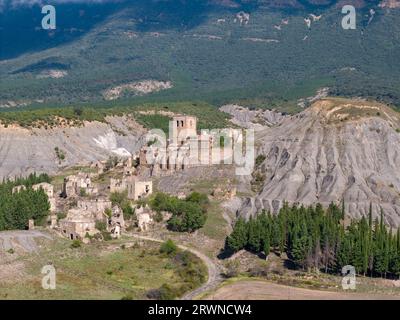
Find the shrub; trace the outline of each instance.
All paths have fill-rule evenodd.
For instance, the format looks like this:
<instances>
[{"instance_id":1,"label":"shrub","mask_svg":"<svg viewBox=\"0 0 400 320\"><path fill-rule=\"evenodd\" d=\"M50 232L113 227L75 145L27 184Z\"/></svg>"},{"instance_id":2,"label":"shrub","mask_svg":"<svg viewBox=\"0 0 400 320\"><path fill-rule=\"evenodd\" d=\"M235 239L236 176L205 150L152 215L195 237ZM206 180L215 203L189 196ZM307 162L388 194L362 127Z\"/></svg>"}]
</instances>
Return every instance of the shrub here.
<instances>
[{"instance_id":1,"label":"shrub","mask_svg":"<svg viewBox=\"0 0 400 320\"><path fill-rule=\"evenodd\" d=\"M76 248L80 248L81 246L81 241L76 239L74 240L73 240L70 246L70 247L74 249Z\"/></svg>"},{"instance_id":2,"label":"shrub","mask_svg":"<svg viewBox=\"0 0 400 320\"><path fill-rule=\"evenodd\" d=\"M123 192L114 192L110 194L110 201L111 201L113 205L118 205L121 207L125 200L127 200L127 191Z\"/></svg>"},{"instance_id":3,"label":"shrub","mask_svg":"<svg viewBox=\"0 0 400 320\"><path fill-rule=\"evenodd\" d=\"M110 219L112 215L112 210L110 208L106 208L104 212L106 216L107 215Z\"/></svg>"},{"instance_id":4,"label":"shrub","mask_svg":"<svg viewBox=\"0 0 400 320\"><path fill-rule=\"evenodd\" d=\"M259 166L265 161L266 157L266 156L261 154L259 155L258 155L255 161L255 165L258 167Z\"/></svg>"},{"instance_id":5,"label":"shrub","mask_svg":"<svg viewBox=\"0 0 400 320\"><path fill-rule=\"evenodd\" d=\"M239 272L239 264L237 260L230 260L232 261L228 261L228 262L226 265L226 271L224 274L224 275L226 278L230 278L238 276Z\"/></svg>"},{"instance_id":6,"label":"shrub","mask_svg":"<svg viewBox=\"0 0 400 320\"><path fill-rule=\"evenodd\" d=\"M106 231L102 231L101 234L104 241L108 241L112 240L111 233Z\"/></svg>"},{"instance_id":7,"label":"shrub","mask_svg":"<svg viewBox=\"0 0 400 320\"><path fill-rule=\"evenodd\" d=\"M205 212L210 202L207 195L202 193L196 192L192 192L191 194L186 197L186 201L189 202L195 203L201 206L204 212Z\"/></svg>"},{"instance_id":8,"label":"shrub","mask_svg":"<svg viewBox=\"0 0 400 320\"><path fill-rule=\"evenodd\" d=\"M79 193L81 197L86 197L87 195L86 190L84 188L80 188L80 192Z\"/></svg>"},{"instance_id":9,"label":"shrub","mask_svg":"<svg viewBox=\"0 0 400 320\"><path fill-rule=\"evenodd\" d=\"M83 109L79 107L74 107L73 110L74 115L79 116L81 116L83 113Z\"/></svg>"},{"instance_id":10,"label":"shrub","mask_svg":"<svg viewBox=\"0 0 400 320\"><path fill-rule=\"evenodd\" d=\"M158 222L159 223L163 221L163 216L161 212L156 212L155 216L154 217L154 221Z\"/></svg>"},{"instance_id":11,"label":"shrub","mask_svg":"<svg viewBox=\"0 0 400 320\"><path fill-rule=\"evenodd\" d=\"M118 163L118 157L116 156L110 156L106 162L105 166L107 171L108 170L109 170L115 167Z\"/></svg>"},{"instance_id":12,"label":"shrub","mask_svg":"<svg viewBox=\"0 0 400 320\"><path fill-rule=\"evenodd\" d=\"M100 231L102 231L100 232L106 231L107 227L106 223L104 221L98 220L97 220L95 224L95 228Z\"/></svg>"},{"instance_id":13,"label":"shrub","mask_svg":"<svg viewBox=\"0 0 400 320\"><path fill-rule=\"evenodd\" d=\"M57 215L57 219L60 220L65 219L67 215L65 212L58 212Z\"/></svg>"},{"instance_id":14,"label":"shrub","mask_svg":"<svg viewBox=\"0 0 400 320\"><path fill-rule=\"evenodd\" d=\"M178 295L178 291L169 285L168 284L164 284L158 289L153 289L148 291L146 295L148 299L159 300L174 300Z\"/></svg>"},{"instance_id":15,"label":"shrub","mask_svg":"<svg viewBox=\"0 0 400 320\"><path fill-rule=\"evenodd\" d=\"M59 158L57 159L61 161L65 160L65 154L60 148L56 147L55 146L54 150L56 154L56 157Z\"/></svg>"},{"instance_id":16,"label":"shrub","mask_svg":"<svg viewBox=\"0 0 400 320\"><path fill-rule=\"evenodd\" d=\"M175 243L170 239L169 239L163 243L160 247L160 253L163 253L168 255L177 254L175 253L179 250L178 249Z\"/></svg>"},{"instance_id":17,"label":"shrub","mask_svg":"<svg viewBox=\"0 0 400 320\"><path fill-rule=\"evenodd\" d=\"M135 210L132 206L130 202L128 200L124 200L122 203L121 207L123 212L124 219L126 220L130 220L135 218Z\"/></svg>"}]
</instances>

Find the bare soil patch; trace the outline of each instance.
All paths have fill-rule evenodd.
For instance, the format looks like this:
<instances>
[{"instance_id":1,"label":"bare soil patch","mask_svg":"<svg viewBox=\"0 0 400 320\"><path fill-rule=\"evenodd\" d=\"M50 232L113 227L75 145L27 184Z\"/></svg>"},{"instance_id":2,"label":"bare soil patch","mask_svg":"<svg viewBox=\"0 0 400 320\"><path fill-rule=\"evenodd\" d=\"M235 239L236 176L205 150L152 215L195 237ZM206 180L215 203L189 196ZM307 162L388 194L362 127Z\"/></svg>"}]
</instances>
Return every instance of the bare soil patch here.
<instances>
[{"instance_id":1,"label":"bare soil patch","mask_svg":"<svg viewBox=\"0 0 400 320\"><path fill-rule=\"evenodd\" d=\"M205 298L209 300L250 300L248 299L257 300L400 300L400 296L382 294L366 293L337 292L307 289L287 286L260 280L244 280L223 286L214 293Z\"/></svg>"}]
</instances>

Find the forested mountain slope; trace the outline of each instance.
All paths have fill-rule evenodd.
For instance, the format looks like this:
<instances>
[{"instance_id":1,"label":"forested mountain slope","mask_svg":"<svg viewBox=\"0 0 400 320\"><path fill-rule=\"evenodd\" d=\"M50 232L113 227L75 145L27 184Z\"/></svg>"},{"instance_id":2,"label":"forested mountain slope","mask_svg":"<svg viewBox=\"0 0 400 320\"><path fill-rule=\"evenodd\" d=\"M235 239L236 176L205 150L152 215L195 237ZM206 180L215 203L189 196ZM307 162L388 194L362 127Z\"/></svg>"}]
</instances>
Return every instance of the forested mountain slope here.
<instances>
[{"instance_id":1,"label":"forested mountain slope","mask_svg":"<svg viewBox=\"0 0 400 320\"><path fill-rule=\"evenodd\" d=\"M54 32L40 29L42 15L39 7L4 7L0 16L0 60L0 105L4 108L20 106L89 103L111 105L152 100L206 100L215 104L236 101L249 104L298 110L298 99L313 96L318 89L328 87L331 95L365 96L400 105L400 11L397 1L349 1L357 7L357 30L343 30L341 26L343 15L341 11L342 1L317 0L253 1L215 0L211 1L151 1L137 0L86 4L78 3L57 4L57 28Z\"/></svg>"}]
</instances>

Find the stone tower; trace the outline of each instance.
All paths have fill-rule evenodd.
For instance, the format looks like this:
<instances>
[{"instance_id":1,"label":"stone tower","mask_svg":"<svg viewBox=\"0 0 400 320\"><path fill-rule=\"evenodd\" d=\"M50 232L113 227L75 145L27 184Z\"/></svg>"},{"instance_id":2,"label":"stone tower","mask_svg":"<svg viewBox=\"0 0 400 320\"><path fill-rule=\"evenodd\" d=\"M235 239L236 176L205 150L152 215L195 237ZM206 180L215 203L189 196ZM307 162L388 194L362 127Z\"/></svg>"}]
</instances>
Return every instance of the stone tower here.
<instances>
[{"instance_id":1,"label":"stone tower","mask_svg":"<svg viewBox=\"0 0 400 320\"><path fill-rule=\"evenodd\" d=\"M173 143L181 144L189 138L196 137L197 135L197 118L192 116L175 116L170 122L170 138Z\"/></svg>"}]
</instances>

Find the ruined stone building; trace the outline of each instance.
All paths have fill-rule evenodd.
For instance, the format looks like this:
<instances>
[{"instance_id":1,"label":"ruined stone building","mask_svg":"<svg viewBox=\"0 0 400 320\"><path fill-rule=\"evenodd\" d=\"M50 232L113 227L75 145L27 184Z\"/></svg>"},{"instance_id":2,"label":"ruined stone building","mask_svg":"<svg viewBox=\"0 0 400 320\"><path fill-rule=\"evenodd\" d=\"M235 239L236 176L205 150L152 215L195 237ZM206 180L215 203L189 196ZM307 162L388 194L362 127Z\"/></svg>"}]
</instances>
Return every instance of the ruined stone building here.
<instances>
[{"instance_id":1,"label":"ruined stone building","mask_svg":"<svg viewBox=\"0 0 400 320\"><path fill-rule=\"evenodd\" d=\"M54 196L54 186L49 183L47 183L43 182L43 183L36 184L32 186L32 189L36 191L40 189L43 189L46 194L49 198L53 198Z\"/></svg>"},{"instance_id":2,"label":"ruined stone building","mask_svg":"<svg viewBox=\"0 0 400 320\"><path fill-rule=\"evenodd\" d=\"M90 167L93 169L95 169L98 175L104 173L106 169L106 161L102 160L103 161L99 161L92 163Z\"/></svg>"},{"instance_id":3,"label":"ruined stone building","mask_svg":"<svg viewBox=\"0 0 400 320\"><path fill-rule=\"evenodd\" d=\"M116 193L121 193L126 191L127 189L127 183L126 178L120 179L111 178L110 181L110 192L113 193L118 192Z\"/></svg>"},{"instance_id":4,"label":"ruined stone building","mask_svg":"<svg viewBox=\"0 0 400 320\"><path fill-rule=\"evenodd\" d=\"M208 166L222 164L233 164L234 150L235 143L241 142L241 138L237 131L233 129L226 129L213 132L207 132L197 133L197 118L190 116L176 116L170 122L170 134L165 146L154 144L141 149L138 156L138 161L141 167L150 168L150 176L156 176L170 174L193 167L202 166Z\"/></svg>"},{"instance_id":5,"label":"ruined stone building","mask_svg":"<svg viewBox=\"0 0 400 320\"><path fill-rule=\"evenodd\" d=\"M76 175L72 175L65 178L64 181L61 196L65 198L68 197L72 197L79 196L83 192L88 195L92 195L98 193L98 190L92 183L90 175L85 173L80 172Z\"/></svg>"},{"instance_id":6,"label":"ruined stone building","mask_svg":"<svg viewBox=\"0 0 400 320\"><path fill-rule=\"evenodd\" d=\"M124 169L123 175L126 176L130 176L136 174L136 169L133 167L129 166L125 166ZM128 158L131 159L133 158Z\"/></svg>"},{"instance_id":7,"label":"ruined stone building","mask_svg":"<svg viewBox=\"0 0 400 320\"><path fill-rule=\"evenodd\" d=\"M138 222L138 227L139 227L141 231L146 231L148 230L150 225L153 221L152 217L151 216L152 212L147 206L145 207L136 208L135 211Z\"/></svg>"},{"instance_id":8,"label":"ruined stone building","mask_svg":"<svg viewBox=\"0 0 400 320\"><path fill-rule=\"evenodd\" d=\"M107 209L111 209L112 207L112 203L110 200L103 198L97 198L95 199L89 199L79 200L77 203L77 210L91 214L92 214L93 218L97 220L101 220L104 219L105 215L104 214Z\"/></svg>"},{"instance_id":9,"label":"ruined stone building","mask_svg":"<svg viewBox=\"0 0 400 320\"><path fill-rule=\"evenodd\" d=\"M77 207L69 210L66 218L59 221L59 224L62 235L72 240L77 239L85 241L86 234L93 235L97 233L96 227L96 221L107 221L107 217L105 213L106 209L111 209L112 205L110 200L104 199L85 200L87 199L77 201ZM119 214L115 214L116 218L113 219L124 219ZM124 227L120 220L117 221Z\"/></svg>"},{"instance_id":10,"label":"ruined stone building","mask_svg":"<svg viewBox=\"0 0 400 320\"><path fill-rule=\"evenodd\" d=\"M85 241L86 234L92 236L98 232L95 227L97 221L93 217L89 212L82 211L81 209L69 209L68 213L66 218L59 221L60 228L62 235L63 235L71 240L80 240Z\"/></svg>"},{"instance_id":11,"label":"ruined stone building","mask_svg":"<svg viewBox=\"0 0 400 320\"><path fill-rule=\"evenodd\" d=\"M133 176L126 179L127 188L128 192L128 199L133 200L135 201L146 197L152 194L153 190L153 185L151 180L142 180L136 176Z\"/></svg>"},{"instance_id":12,"label":"ruined stone building","mask_svg":"<svg viewBox=\"0 0 400 320\"><path fill-rule=\"evenodd\" d=\"M197 118L192 116L175 116L170 122L169 128L170 132L169 136L172 143L181 144L186 143L187 139L197 137Z\"/></svg>"},{"instance_id":13,"label":"ruined stone building","mask_svg":"<svg viewBox=\"0 0 400 320\"><path fill-rule=\"evenodd\" d=\"M121 235L123 230L125 230L125 222L122 210L117 206L112 207L112 212L111 217L108 218L107 230L111 233L111 237L114 238L120 238Z\"/></svg>"}]
</instances>

